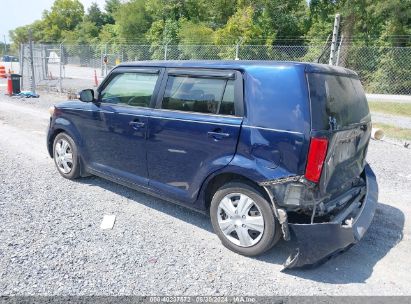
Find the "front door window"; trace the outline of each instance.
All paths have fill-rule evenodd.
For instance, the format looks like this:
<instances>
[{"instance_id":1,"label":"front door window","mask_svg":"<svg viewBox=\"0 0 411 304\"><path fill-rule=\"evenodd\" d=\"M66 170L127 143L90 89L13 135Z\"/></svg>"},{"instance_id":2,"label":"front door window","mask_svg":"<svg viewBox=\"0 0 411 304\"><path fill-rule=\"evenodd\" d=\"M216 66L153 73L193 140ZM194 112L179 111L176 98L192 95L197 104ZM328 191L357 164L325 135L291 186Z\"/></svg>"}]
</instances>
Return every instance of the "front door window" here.
<instances>
[{"instance_id":1,"label":"front door window","mask_svg":"<svg viewBox=\"0 0 411 304\"><path fill-rule=\"evenodd\" d=\"M114 76L106 87L102 91L100 97L100 102L106 103L139 107L149 107L151 98L158 78L158 74L128 73L123 73Z\"/></svg>"}]
</instances>

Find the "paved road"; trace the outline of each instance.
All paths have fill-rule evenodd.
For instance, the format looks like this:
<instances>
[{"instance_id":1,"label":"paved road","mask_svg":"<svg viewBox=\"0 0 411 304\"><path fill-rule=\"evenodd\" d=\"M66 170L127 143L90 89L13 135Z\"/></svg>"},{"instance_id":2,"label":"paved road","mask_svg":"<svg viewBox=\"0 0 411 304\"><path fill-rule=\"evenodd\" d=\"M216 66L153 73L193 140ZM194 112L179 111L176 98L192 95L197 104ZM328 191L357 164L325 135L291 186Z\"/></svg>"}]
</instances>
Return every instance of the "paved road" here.
<instances>
[{"instance_id":1,"label":"paved road","mask_svg":"<svg viewBox=\"0 0 411 304\"><path fill-rule=\"evenodd\" d=\"M386 102L405 103L411 103L411 95L400 95L380 94L366 94L367 98L368 101L379 102Z\"/></svg>"},{"instance_id":2,"label":"paved road","mask_svg":"<svg viewBox=\"0 0 411 304\"><path fill-rule=\"evenodd\" d=\"M281 272L281 264L287 256L288 248L284 242L260 258L246 258L231 252L223 247L214 233L207 217L163 201L95 177L72 181L65 180L57 174L52 160L48 157L45 146L45 132L48 116L46 109L56 98L52 96L29 100L13 100L0 95L0 293L4 295L21 294L48 295L112 295L116 294L157 295L161 294L254 295L402 295L411 293L411 276L409 271L411 198L411 150L383 142L371 142L368 159L376 171L380 186L380 203L373 224L363 240L344 254L315 269ZM104 214L115 214L117 219L113 230L105 231L99 229Z\"/></svg>"},{"instance_id":3,"label":"paved road","mask_svg":"<svg viewBox=\"0 0 411 304\"><path fill-rule=\"evenodd\" d=\"M411 118L406 116L401 116L388 114L384 113L375 112L371 113L373 122L386 124L395 126L401 128L411 129Z\"/></svg>"}]
</instances>

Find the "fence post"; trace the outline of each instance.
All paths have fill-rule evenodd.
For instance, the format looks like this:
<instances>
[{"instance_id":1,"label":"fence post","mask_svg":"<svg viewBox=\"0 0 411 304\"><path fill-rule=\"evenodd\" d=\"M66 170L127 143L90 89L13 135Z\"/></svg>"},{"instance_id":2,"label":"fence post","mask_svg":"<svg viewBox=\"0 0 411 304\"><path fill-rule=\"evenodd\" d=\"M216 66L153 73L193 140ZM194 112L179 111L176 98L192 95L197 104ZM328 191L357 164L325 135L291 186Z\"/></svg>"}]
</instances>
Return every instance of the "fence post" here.
<instances>
[{"instance_id":1,"label":"fence post","mask_svg":"<svg viewBox=\"0 0 411 304\"><path fill-rule=\"evenodd\" d=\"M343 40L344 36L342 35L340 40L337 52L336 60L336 64L334 65L339 66L340 53L341 47Z\"/></svg>"},{"instance_id":2,"label":"fence post","mask_svg":"<svg viewBox=\"0 0 411 304\"><path fill-rule=\"evenodd\" d=\"M164 60L167 60L168 44L167 43L164 47Z\"/></svg>"},{"instance_id":3,"label":"fence post","mask_svg":"<svg viewBox=\"0 0 411 304\"><path fill-rule=\"evenodd\" d=\"M20 62L19 69L20 67L19 73L22 77L20 79L21 87L22 89L24 88L23 84L24 84L23 78L24 80L24 44L20 44L19 60Z\"/></svg>"},{"instance_id":4,"label":"fence post","mask_svg":"<svg viewBox=\"0 0 411 304\"><path fill-rule=\"evenodd\" d=\"M108 59L108 53L107 55L108 51L108 47L106 43L105 46L105 52L104 56L107 56ZM104 64L104 68L105 72L104 74L106 74L103 76L107 76L107 66L108 62Z\"/></svg>"},{"instance_id":5,"label":"fence post","mask_svg":"<svg viewBox=\"0 0 411 304\"><path fill-rule=\"evenodd\" d=\"M35 82L34 64L33 51L32 35L32 31L33 30L29 29L29 48L30 56L31 74L31 92L35 94L36 83Z\"/></svg>"},{"instance_id":6,"label":"fence post","mask_svg":"<svg viewBox=\"0 0 411 304\"><path fill-rule=\"evenodd\" d=\"M338 38L338 34L340 21L340 14L336 14L335 19L333 30L330 55L329 61L329 65L334 65L334 60L336 49L337 42Z\"/></svg>"},{"instance_id":7,"label":"fence post","mask_svg":"<svg viewBox=\"0 0 411 304\"><path fill-rule=\"evenodd\" d=\"M239 60L239 43L236 44L236 49L235 60Z\"/></svg>"},{"instance_id":8,"label":"fence post","mask_svg":"<svg viewBox=\"0 0 411 304\"><path fill-rule=\"evenodd\" d=\"M104 70L103 72L104 67L103 62L103 58L104 54L103 53L103 49L101 45L100 48L100 71L101 69L100 73L102 78L104 75Z\"/></svg>"},{"instance_id":9,"label":"fence post","mask_svg":"<svg viewBox=\"0 0 411 304\"><path fill-rule=\"evenodd\" d=\"M41 58L42 74L43 72L42 78L44 79L48 79L48 71L47 58L47 53L46 46L42 44L40 45L41 49Z\"/></svg>"},{"instance_id":10,"label":"fence post","mask_svg":"<svg viewBox=\"0 0 411 304\"><path fill-rule=\"evenodd\" d=\"M60 47L60 52L59 69L59 92L62 93L62 81L63 77L62 72L63 56L63 45L61 42Z\"/></svg>"}]
</instances>

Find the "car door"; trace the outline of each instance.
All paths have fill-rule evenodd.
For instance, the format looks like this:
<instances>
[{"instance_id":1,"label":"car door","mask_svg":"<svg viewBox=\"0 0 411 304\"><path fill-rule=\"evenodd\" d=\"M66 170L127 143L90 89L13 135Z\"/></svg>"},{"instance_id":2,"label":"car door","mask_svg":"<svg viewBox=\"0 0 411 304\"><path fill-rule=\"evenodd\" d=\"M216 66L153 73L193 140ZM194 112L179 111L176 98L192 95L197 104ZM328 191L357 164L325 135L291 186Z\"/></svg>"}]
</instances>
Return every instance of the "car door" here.
<instances>
[{"instance_id":1,"label":"car door","mask_svg":"<svg viewBox=\"0 0 411 304\"><path fill-rule=\"evenodd\" d=\"M149 128L147 144L147 157L150 187L155 189L173 199L188 202L194 201L198 190L206 176L228 164L234 156L242 122L243 107L242 86L242 75L239 71L209 70L167 69L164 75L156 106L149 120Z\"/></svg>"},{"instance_id":2,"label":"car door","mask_svg":"<svg viewBox=\"0 0 411 304\"><path fill-rule=\"evenodd\" d=\"M99 111L95 111L96 123L100 132L92 134L85 140L85 144L89 160L88 162L92 169L126 181L142 185L148 185L148 177L146 157L146 138L148 117L155 102L154 97L162 69L138 68L118 68L111 73L109 78L102 84L96 105Z\"/></svg>"}]
</instances>

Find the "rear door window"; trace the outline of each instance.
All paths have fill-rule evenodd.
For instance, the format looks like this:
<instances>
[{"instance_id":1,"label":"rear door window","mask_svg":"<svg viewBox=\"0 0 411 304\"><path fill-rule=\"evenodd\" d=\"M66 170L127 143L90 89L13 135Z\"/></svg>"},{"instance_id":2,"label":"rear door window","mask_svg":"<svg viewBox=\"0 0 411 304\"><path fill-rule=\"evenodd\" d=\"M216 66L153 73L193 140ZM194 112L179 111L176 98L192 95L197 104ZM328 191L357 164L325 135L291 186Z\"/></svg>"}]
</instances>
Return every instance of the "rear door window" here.
<instances>
[{"instance_id":1,"label":"rear door window","mask_svg":"<svg viewBox=\"0 0 411 304\"><path fill-rule=\"evenodd\" d=\"M310 92L312 119L312 125L314 130L320 130L337 129L355 124L364 122L369 120L369 109L364 91L360 82L357 78L319 73L308 73L307 76Z\"/></svg>"},{"instance_id":2,"label":"rear door window","mask_svg":"<svg viewBox=\"0 0 411 304\"><path fill-rule=\"evenodd\" d=\"M170 76L168 77L162 104L162 108L165 109L192 112L212 114L235 115L234 96L234 80L219 78L212 78L194 77L182 75L183 76Z\"/></svg>"}]
</instances>

